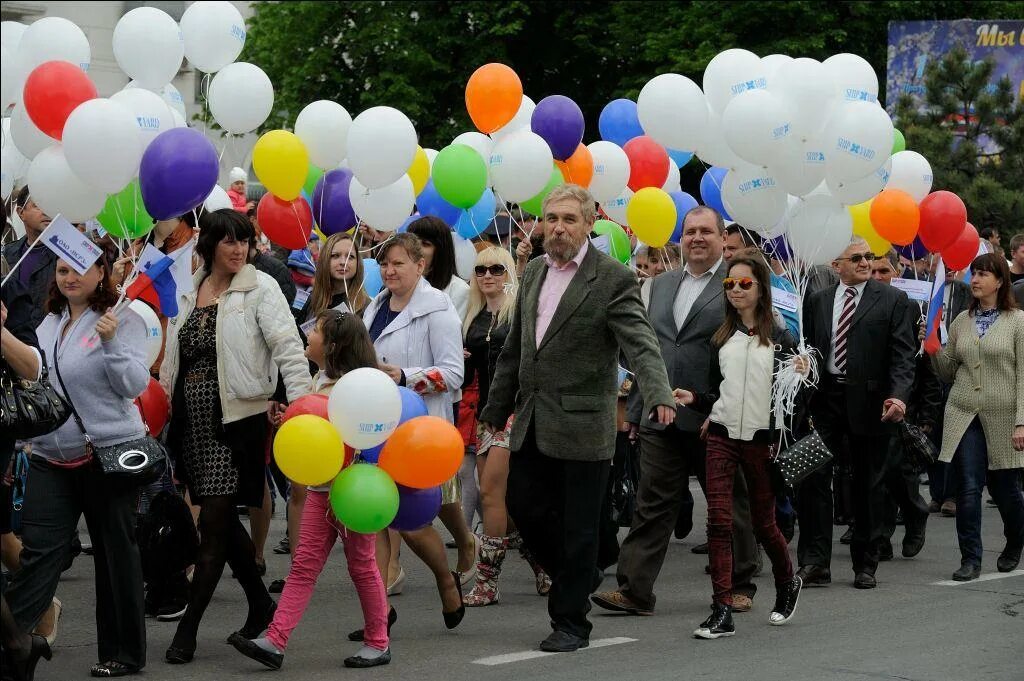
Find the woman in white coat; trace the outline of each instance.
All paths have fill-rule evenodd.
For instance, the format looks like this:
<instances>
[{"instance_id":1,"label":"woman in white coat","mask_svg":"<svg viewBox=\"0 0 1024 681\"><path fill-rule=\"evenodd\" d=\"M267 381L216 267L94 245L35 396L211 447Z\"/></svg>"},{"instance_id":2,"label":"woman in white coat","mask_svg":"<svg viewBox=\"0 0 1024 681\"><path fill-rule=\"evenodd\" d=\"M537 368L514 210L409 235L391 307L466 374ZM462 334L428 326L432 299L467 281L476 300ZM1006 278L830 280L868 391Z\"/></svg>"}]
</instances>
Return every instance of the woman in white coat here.
<instances>
[{"instance_id":1,"label":"woman in white coat","mask_svg":"<svg viewBox=\"0 0 1024 681\"><path fill-rule=\"evenodd\" d=\"M239 633L249 639L258 637L272 620L275 606L263 583L257 564L253 542L237 517L236 505L260 507L263 501L268 402L277 388L279 371L283 378L289 401L312 391L312 382L293 316L276 280L246 263L256 235L246 216L227 208L203 215L197 249L205 265L195 274L194 291L179 295L177 316L169 321L165 356L161 369L161 382L171 399L172 413L168 444L175 459L177 477L186 483L193 503L200 505L199 524L201 543L192 582L187 610L164 657L169 663L190 663L194 654L199 623L226 565L228 561L245 593L250 611Z\"/></svg>"},{"instance_id":2,"label":"woman in white coat","mask_svg":"<svg viewBox=\"0 0 1024 681\"><path fill-rule=\"evenodd\" d=\"M400 385L409 387L423 398L429 414L452 421L453 396L462 384L464 369L460 319L449 297L434 288L422 278L425 264L419 237L406 233L397 235L383 247L378 257L385 287L370 304L364 314L364 319L374 343L382 369ZM457 574L449 571L444 545L436 530L430 525L418 530L401 533L406 542L434 573L441 599L445 624L449 629L457 626L465 613ZM380 565L386 568L390 558L390 543L385 531L378 540ZM449 482L443 488L442 504L458 501L457 486Z\"/></svg>"}]
</instances>

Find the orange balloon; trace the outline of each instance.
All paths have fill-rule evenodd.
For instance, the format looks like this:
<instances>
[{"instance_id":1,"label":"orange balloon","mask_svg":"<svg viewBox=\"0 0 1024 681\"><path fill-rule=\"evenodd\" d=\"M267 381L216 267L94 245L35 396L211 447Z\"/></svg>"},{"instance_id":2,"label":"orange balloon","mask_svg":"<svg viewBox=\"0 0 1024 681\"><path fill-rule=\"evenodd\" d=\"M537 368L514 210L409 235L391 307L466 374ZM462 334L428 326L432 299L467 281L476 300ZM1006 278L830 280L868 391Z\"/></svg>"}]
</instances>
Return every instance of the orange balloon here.
<instances>
[{"instance_id":1,"label":"orange balloon","mask_svg":"<svg viewBox=\"0 0 1024 681\"><path fill-rule=\"evenodd\" d=\"M460 433L454 425L445 419L433 416L420 416L401 424L386 441L378 460L378 466L388 473L399 485L422 489L437 486L447 481L458 472L464 454L464 444Z\"/></svg>"},{"instance_id":2,"label":"orange balloon","mask_svg":"<svg viewBox=\"0 0 1024 681\"><path fill-rule=\"evenodd\" d=\"M483 133L490 134L510 122L515 116L522 102L523 90L521 81L513 69L501 63L489 63L478 68L472 75L467 83L465 96L467 109L474 124Z\"/></svg>"},{"instance_id":3,"label":"orange balloon","mask_svg":"<svg viewBox=\"0 0 1024 681\"><path fill-rule=\"evenodd\" d=\"M586 145L580 143L574 153L565 161L555 161L566 183L572 183L587 188L592 180L594 172L593 161L591 153Z\"/></svg>"},{"instance_id":4,"label":"orange balloon","mask_svg":"<svg viewBox=\"0 0 1024 681\"><path fill-rule=\"evenodd\" d=\"M870 211L870 220L879 236L897 245L907 245L912 243L917 234L920 221L920 215L918 207L913 198L905 192L895 189L885 189L872 200Z\"/></svg>"}]
</instances>

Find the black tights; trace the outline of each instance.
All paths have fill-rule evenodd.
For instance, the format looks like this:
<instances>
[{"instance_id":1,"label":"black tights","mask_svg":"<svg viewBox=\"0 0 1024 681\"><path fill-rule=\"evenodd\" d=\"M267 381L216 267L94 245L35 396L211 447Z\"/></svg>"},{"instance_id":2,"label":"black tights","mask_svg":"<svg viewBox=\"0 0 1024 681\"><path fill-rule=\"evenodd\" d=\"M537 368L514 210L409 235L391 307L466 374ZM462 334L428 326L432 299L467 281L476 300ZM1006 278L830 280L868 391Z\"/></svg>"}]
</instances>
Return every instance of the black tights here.
<instances>
[{"instance_id":1,"label":"black tights","mask_svg":"<svg viewBox=\"0 0 1024 681\"><path fill-rule=\"evenodd\" d=\"M190 590L188 607L177 629L172 646L194 650L199 625L203 615L212 598L226 563L230 565L245 594L249 611L245 625L249 625L265 616L272 601L258 571L253 543L237 515L235 496L213 496L202 499L198 523L201 541Z\"/></svg>"}]
</instances>

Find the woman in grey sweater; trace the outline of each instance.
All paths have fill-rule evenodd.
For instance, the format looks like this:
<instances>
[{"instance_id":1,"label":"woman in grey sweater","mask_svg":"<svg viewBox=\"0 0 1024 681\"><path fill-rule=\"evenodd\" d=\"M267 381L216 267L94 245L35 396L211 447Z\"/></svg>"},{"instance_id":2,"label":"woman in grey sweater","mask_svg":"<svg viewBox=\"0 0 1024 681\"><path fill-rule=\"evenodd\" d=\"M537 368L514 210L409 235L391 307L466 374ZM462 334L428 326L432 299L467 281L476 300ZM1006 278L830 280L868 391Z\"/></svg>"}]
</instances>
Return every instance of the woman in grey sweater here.
<instances>
[{"instance_id":1,"label":"woman in grey sweater","mask_svg":"<svg viewBox=\"0 0 1024 681\"><path fill-rule=\"evenodd\" d=\"M6 598L18 625L30 631L51 602L80 517L84 514L95 552L95 592L99 662L91 668L93 677L112 677L135 673L144 666L146 649L141 561L134 539L134 510L138 489L108 488L100 471L87 453L85 437L73 417L52 433L33 439L29 478L24 505L21 567L13 576ZM79 414L94 446L110 446L141 437L146 431L133 401L146 387L150 378L144 348L147 331L144 321L128 310L119 317L110 311L118 296L110 281L110 265L103 256L82 276L61 259L56 262L56 276L46 308L49 313L36 330L56 391L64 393L56 376L58 366L70 400Z\"/></svg>"}]
</instances>

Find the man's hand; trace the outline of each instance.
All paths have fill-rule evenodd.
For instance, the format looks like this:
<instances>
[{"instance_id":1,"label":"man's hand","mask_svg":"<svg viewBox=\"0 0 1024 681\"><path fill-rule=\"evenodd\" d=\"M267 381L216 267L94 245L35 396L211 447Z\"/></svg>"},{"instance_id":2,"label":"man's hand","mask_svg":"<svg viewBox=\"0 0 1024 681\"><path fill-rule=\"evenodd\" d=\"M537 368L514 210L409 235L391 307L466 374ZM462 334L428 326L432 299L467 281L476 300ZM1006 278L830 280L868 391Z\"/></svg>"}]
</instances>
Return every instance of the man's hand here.
<instances>
[{"instance_id":1,"label":"man's hand","mask_svg":"<svg viewBox=\"0 0 1024 681\"><path fill-rule=\"evenodd\" d=\"M1016 426L1013 432L1012 441L1013 447L1015 451L1024 451L1024 426Z\"/></svg>"},{"instance_id":2,"label":"man's hand","mask_svg":"<svg viewBox=\"0 0 1024 681\"><path fill-rule=\"evenodd\" d=\"M666 426L671 425L675 419L675 407L666 405L658 405L652 414L654 422Z\"/></svg>"},{"instance_id":3,"label":"man's hand","mask_svg":"<svg viewBox=\"0 0 1024 681\"><path fill-rule=\"evenodd\" d=\"M903 420L906 410L906 406L901 400L894 398L888 398L883 405L883 413L881 419L882 422L899 422Z\"/></svg>"},{"instance_id":4,"label":"man's hand","mask_svg":"<svg viewBox=\"0 0 1024 681\"><path fill-rule=\"evenodd\" d=\"M388 375L396 384L400 384L402 375L402 371L400 367L388 364L380 364L379 369Z\"/></svg>"},{"instance_id":5,"label":"man's hand","mask_svg":"<svg viewBox=\"0 0 1024 681\"><path fill-rule=\"evenodd\" d=\"M673 396L677 405L688 406L692 405L695 401L695 396L692 391L680 389L673 389Z\"/></svg>"},{"instance_id":6,"label":"man's hand","mask_svg":"<svg viewBox=\"0 0 1024 681\"><path fill-rule=\"evenodd\" d=\"M628 437L629 441L634 443L638 440L639 425L635 423L627 423L626 424L628 428Z\"/></svg>"},{"instance_id":7,"label":"man's hand","mask_svg":"<svg viewBox=\"0 0 1024 681\"><path fill-rule=\"evenodd\" d=\"M710 423L710 418L707 418L702 424L700 429L699 436L702 441L706 441L708 435L708 431Z\"/></svg>"},{"instance_id":8,"label":"man's hand","mask_svg":"<svg viewBox=\"0 0 1024 681\"><path fill-rule=\"evenodd\" d=\"M516 247L516 253L517 259L524 262L528 260L530 255L532 254L533 248L532 244L529 238L523 238Z\"/></svg>"}]
</instances>

